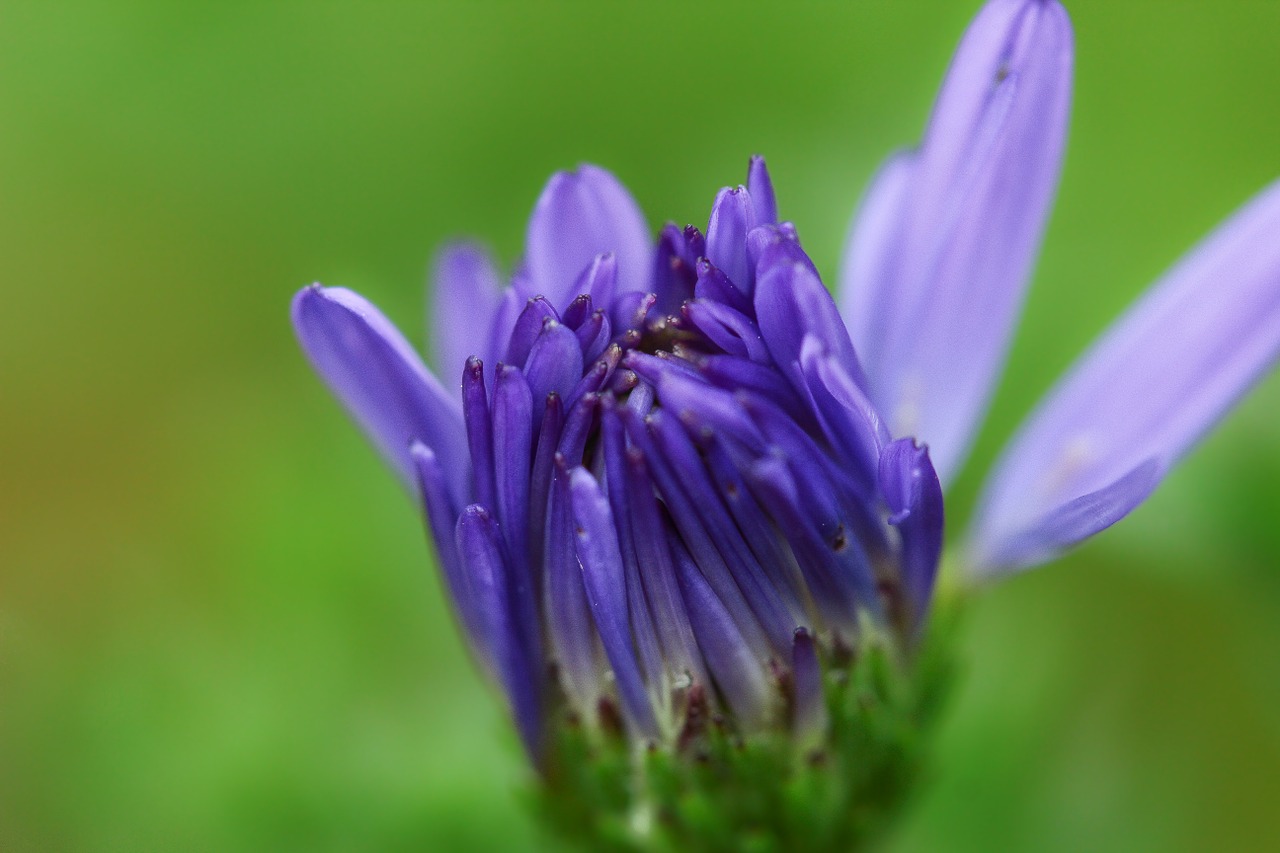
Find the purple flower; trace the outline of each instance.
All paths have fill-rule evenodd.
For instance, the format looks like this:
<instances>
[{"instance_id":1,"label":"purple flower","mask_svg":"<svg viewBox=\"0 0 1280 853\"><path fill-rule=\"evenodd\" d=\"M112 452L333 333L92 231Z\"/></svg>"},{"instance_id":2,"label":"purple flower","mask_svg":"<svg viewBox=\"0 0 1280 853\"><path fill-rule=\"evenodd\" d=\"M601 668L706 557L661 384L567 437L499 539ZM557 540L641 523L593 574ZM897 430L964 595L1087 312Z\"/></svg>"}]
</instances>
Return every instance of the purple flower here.
<instances>
[{"instance_id":1,"label":"purple flower","mask_svg":"<svg viewBox=\"0 0 1280 853\"><path fill-rule=\"evenodd\" d=\"M442 383L376 308L350 290L311 286L293 301L294 326L314 366L421 500L458 618L478 658L507 695L521 738L539 763L558 713L594 720L602 703L618 708L633 739L658 744L675 739L695 698L727 711L740 731L822 717L817 654L854 646L871 631L909 649L928 613L943 542L942 483L960 467L1000 372L1058 179L1070 102L1072 37L1066 13L1054 0L991 0L960 43L920 148L891 158L864 199L841 270L836 306L791 224L781 220L764 160L752 159L746 184L717 194L706 231L667 224L654 243L635 201L612 175L592 165L553 176L534 207L523 260L505 288L485 251L469 244L446 248L435 266L433 359ZM963 552L974 576L996 575L1042 562L1120 519L1150 494L1169 468L1277 358L1280 343L1280 184L1264 192L1179 263L1073 367L1010 444L991 475Z\"/></svg>"}]
</instances>

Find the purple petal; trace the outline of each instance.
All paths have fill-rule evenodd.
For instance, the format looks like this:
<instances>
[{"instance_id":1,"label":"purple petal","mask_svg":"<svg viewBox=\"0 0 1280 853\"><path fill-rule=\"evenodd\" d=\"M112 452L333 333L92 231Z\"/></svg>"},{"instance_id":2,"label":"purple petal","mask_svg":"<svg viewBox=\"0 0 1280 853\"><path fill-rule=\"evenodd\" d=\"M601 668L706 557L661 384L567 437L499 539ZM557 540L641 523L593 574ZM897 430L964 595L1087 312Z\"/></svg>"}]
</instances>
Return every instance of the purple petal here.
<instances>
[{"instance_id":1,"label":"purple petal","mask_svg":"<svg viewBox=\"0 0 1280 853\"><path fill-rule=\"evenodd\" d=\"M416 439L433 448L441 461L454 505L461 506L467 501L469 462L459 399L445 390L394 326L370 303L350 290L313 285L299 292L292 303L292 315L296 333L312 365L396 470L407 487L417 483L417 468L410 454L411 442Z\"/></svg>"},{"instance_id":2,"label":"purple petal","mask_svg":"<svg viewBox=\"0 0 1280 853\"><path fill-rule=\"evenodd\" d=\"M633 725L646 737L657 738L658 727L632 646L624 567L609 502L592 476L582 468L572 470L570 484L574 519L576 523L576 550L591 611L610 663L623 707Z\"/></svg>"},{"instance_id":3,"label":"purple petal","mask_svg":"<svg viewBox=\"0 0 1280 853\"><path fill-rule=\"evenodd\" d=\"M542 714L540 690L540 667L521 643L517 623L512 617L512 591L504 562L497 522L483 506L471 505L466 508L459 519L456 530L456 543L465 569L491 658L495 662L502 686L508 697L521 739L534 762L539 763L542 745Z\"/></svg>"},{"instance_id":4,"label":"purple petal","mask_svg":"<svg viewBox=\"0 0 1280 853\"><path fill-rule=\"evenodd\" d=\"M664 659L672 673L689 675L695 683L707 684L706 674L680 590L652 482L641 453L634 448L628 448L625 455L626 472L625 485L632 496L629 500L635 532L635 545L639 562L643 569L641 577L664 652Z\"/></svg>"},{"instance_id":5,"label":"purple petal","mask_svg":"<svg viewBox=\"0 0 1280 853\"><path fill-rule=\"evenodd\" d=\"M542 332L545 321L550 319L559 321L560 317L557 311L545 297L537 296L528 299L519 314L515 319L508 339L503 348L504 353L502 361L519 367L525 365L535 341Z\"/></svg>"},{"instance_id":6,"label":"purple petal","mask_svg":"<svg viewBox=\"0 0 1280 853\"><path fill-rule=\"evenodd\" d=\"M752 202L756 224L776 224L778 219L775 192L763 157L757 155L752 157L749 164L748 180L747 184Z\"/></svg>"},{"instance_id":7,"label":"purple petal","mask_svg":"<svg viewBox=\"0 0 1280 853\"><path fill-rule=\"evenodd\" d=\"M568 472L561 459L557 459L550 491L545 540L545 573L543 598L549 644L565 690L581 715L593 714L603 688L603 669L598 659L598 643L584 587L583 574L578 565L574 537L574 524Z\"/></svg>"},{"instance_id":8,"label":"purple petal","mask_svg":"<svg viewBox=\"0 0 1280 853\"><path fill-rule=\"evenodd\" d=\"M566 400L583 375L582 351L574 331L553 319L546 319L543 324L542 331L534 342L524 366L524 371L534 399L545 400L548 393L555 392Z\"/></svg>"},{"instance_id":9,"label":"purple petal","mask_svg":"<svg viewBox=\"0 0 1280 853\"><path fill-rule=\"evenodd\" d=\"M472 494L477 502L487 507L496 507L496 480L494 470L492 426L484 377L484 366L478 358L470 357L465 364L461 382L464 417L470 458L472 463Z\"/></svg>"},{"instance_id":10,"label":"purple petal","mask_svg":"<svg viewBox=\"0 0 1280 853\"><path fill-rule=\"evenodd\" d=\"M443 470L434 452L420 441L411 446L411 455L417 465L419 490L447 589L471 645L480 652L492 671L494 661L487 659L488 650L484 645L485 640L484 627L479 621L469 584L461 562L454 534L459 513L452 503L447 491Z\"/></svg>"},{"instance_id":11,"label":"purple petal","mask_svg":"<svg viewBox=\"0 0 1280 853\"><path fill-rule=\"evenodd\" d=\"M538 200L528 227L524 268L527 278L518 285L524 296L544 295L557 308L564 308L575 294L571 291L580 274L599 254L612 253L617 261L617 293L647 290L652 262L649 232L641 211L629 193L613 175L597 166L583 165L573 172L558 172L550 180Z\"/></svg>"},{"instance_id":12,"label":"purple petal","mask_svg":"<svg viewBox=\"0 0 1280 853\"><path fill-rule=\"evenodd\" d=\"M1024 567L1071 543L1058 540L1052 548L1025 548L1027 531L1054 525L1053 513L1070 513L1081 496L1119 494L1122 506L1144 491L1137 485L1119 486L1128 477L1154 459L1156 480L1196 443L1280 357L1280 200L1279 181L1261 193L1173 267L1071 369L1021 429L993 471L977 521L975 543L977 569L990 573ZM1010 542L1023 541L1016 558L1010 557Z\"/></svg>"},{"instance_id":13,"label":"purple petal","mask_svg":"<svg viewBox=\"0 0 1280 853\"><path fill-rule=\"evenodd\" d=\"M793 730L797 738L802 741L815 737L823 730L827 722L826 707L821 668L812 636L805 627L799 627L794 634L792 657L792 670L794 697L793 714Z\"/></svg>"},{"instance_id":14,"label":"purple petal","mask_svg":"<svg viewBox=\"0 0 1280 853\"><path fill-rule=\"evenodd\" d=\"M927 449L917 445L913 438L898 439L885 447L880 459L880 484L890 515L889 522L897 526L901 536L901 584L905 599L905 617L907 633L912 634L918 631L928 612L943 544L944 524L943 494Z\"/></svg>"},{"instance_id":15,"label":"purple petal","mask_svg":"<svg viewBox=\"0 0 1280 853\"><path fill-rule=\"evenodd\" d=\"M706 237L708 260L722 271L743 294L751 295L754 285L754 273L749 263L746 248L747 233L756 225L750 194L745 187L720 189L713 205Z\"/></svg>"},{"instance_id":16,"label":"purple petal","mask_svg":"<svg viewBox=\"0 0 1280 853\"><path fill-rule=\"evenodd\" d=\"M520 371L508 364L497 367L493 396L492 421L494 472L496 482L498 515L513 563L519 571L521 579L517 593L532 601L532 562L529 558L530 467L532 455L533 401L528 384Z\"/></svg>"},{"instance_id":17,"label":"purple petal","mask_svg":"<svg viewBox=\"0 0 1280 853\"><path fill-rule=\"evenodd\" d=\"M850 246L869 256L845 258L841 289L859 353L873 381L872 396L896 436L916 435L928 441L941 477L949 481L963 460L1001 368L1058 179L1066 131L1071 88L1072 36L1066 13L1054 0L994 0L979 13L960 45L940 93L922 148L913 158L900 158L886 167L862 208Z\"/></svg>"},{"instance_id":18,"label":"purple petal","mask_svg":"<svg viewBox=\"0 0 1280 853\"><path fill-rule=\"evenodd\" d=\"M754 321L745 315L722 303L701 299L687 302L683 309L690 322L705 334L710 341L731 355L748 358L759 363L768 363L770 359L769 352Z\"/></svg>"},{"instance_id":19,"label":"purple petal","mask_svg":"<svg viewBox=\"0 0 1280 853\"><path fill-rule=\"evenodd\" d=\"M433 316L428 328L436 368L444 375L454 375L468 357L475 355L487 361L493 356L488 346L494 320L503 299L503 292L498 274L487 252L480 246L468 242L445 246L438 255L433 266Z\"/></svg>"},{"instance_id":20,"label":"purple petal","mask_svg":"<svg viewBox=\"0 0 1280 853\"><path fill-rule=\"evenodd\" d=\"M734 286L726 274L705 258L700 258L696 263L696 273L697 277L694 290L695 297L723 304L745 315L751 314L752 310L751 300Z\"/></svg>"},{"instance_id":21,"label":"purple petal","mask_svg":"<svg viewBox=\"0 0 1280 853\"><path fill-rule=\"evenodd\" d=\"M768 678L759 658L753 653L749 640L741 633L741 624L736 621L704 577L691 556L682 546L679 540L673 537L670 544L685 605L695 637L717 687L741 722L749 728L765 723L770 710Z\"/></svg>"},{"instance_id":22,"label":"purple petal","mask_svg":"<svg viewBox=\"0 0 1280 853\"><path fill-rule=\"evenodd\" d=\"M796 244L784 241L771 246L761 259L755 297L755 307L761 332L774 360L784 371L798 390L804 393L805 384L799 366L805 335L813 335L855 382L865 387L865 379L839 312L809 260Z\"/></svg>"},{"instance_id":23,"label":"purple petal","mask_svg":"<svg viewBox=\"0 0 1280 853\"><path fill-rule=\"evenodd\" d=\"M611 304L617 291L617 262L615 256L610 252L595 256L577 278L571 294L576 297L580 294L590 295L593 305L606 306Z\"/></svg>"}]
</instances>

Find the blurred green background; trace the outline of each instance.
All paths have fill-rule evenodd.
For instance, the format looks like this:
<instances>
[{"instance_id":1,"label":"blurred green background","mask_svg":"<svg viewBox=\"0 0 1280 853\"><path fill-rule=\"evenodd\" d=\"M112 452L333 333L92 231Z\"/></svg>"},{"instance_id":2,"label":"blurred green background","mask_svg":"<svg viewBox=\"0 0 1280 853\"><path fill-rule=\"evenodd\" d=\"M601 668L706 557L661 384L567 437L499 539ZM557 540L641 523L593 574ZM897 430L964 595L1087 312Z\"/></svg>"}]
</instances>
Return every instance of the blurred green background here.
<instances>
[{"instance_id":1,"label":"blurred green background","mask_svg":"<svg viewBox=\"0 0 1280 853\"><path fill-rule=\"evenodd\" d=\"M358 288L421 341L425 268L433 249L451 235L480 234L510 263L541 184L551 171L585 160L606 164L631 186L651 221L703 222L717 187L742 180L749 153L767 154L783 203L823 270L833 270L854 203L882 155L917 138L950 53L978 3L647 4L110 3L87 5L8 0L0 6L0 851L542 849L518 796L527 774L497 703L468 664L442 601L415 510L304 364L286 320L290 294L313 279ZM935 777L887 848L892 851L1254 850L1280 846L1280 428L1280 377L1271 377L1135 516L1064 561L990 589L971 609L962 637L968 673L941 738ZM1280 171L1280 3L1070 2L1078 43L1076 105L1062 191L1006 380L974 461L954 492L953 531L960 530L983 470L1021 415L1094 334L1185 248Z\"/></svg>"}]
</instances>

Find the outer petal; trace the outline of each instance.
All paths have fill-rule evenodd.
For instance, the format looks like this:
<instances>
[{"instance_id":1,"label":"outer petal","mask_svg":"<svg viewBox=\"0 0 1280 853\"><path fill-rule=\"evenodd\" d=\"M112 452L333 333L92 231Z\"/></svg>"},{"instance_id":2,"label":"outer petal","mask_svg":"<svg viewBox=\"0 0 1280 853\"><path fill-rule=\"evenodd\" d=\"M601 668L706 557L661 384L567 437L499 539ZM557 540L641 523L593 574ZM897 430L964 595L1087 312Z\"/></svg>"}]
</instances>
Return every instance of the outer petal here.
<instances>
[{"instance_id":1,"label":"outer petal","mask_svg":"<svg viewBox=\"0 0 1280 853\"><path fill-rule=\"evenodd\" d=\"M466 504L469 462L459 398L447 392L398 331L372 304L351 290L313 285L297 293L291 308L296 333L311 363L408 485L416 489L417 469L409 450L415 438L433 449L441 463L455 507Z\"/></svg>"},{"instance_id":2,"label":"outer petal","mask_svg":"<svg viewBox=\"0 0 1280 853\"><path fill-rule=\"evenodd\" d=\"M489 341L496 314L504 297L498 274L487 252L477 244L459 243L445 247L438 255L433 266L433 316L428 328L432 360L436 369L446 376L454 375L469 356L477 355L492 367L494 353L490 352Z\"/></svg>"},{"instance_id":3,"label":"outer petal","mask_svg":"<svg viewBox=\"0 0 1280 853\"><path fill-rule=\"evenodd\" d=\"M653 255L648 229L640 209L629 193L612 174L596 166L582 165L576 171L556 173L545 187L536 205L528 227L524 275L516 281L525 297L543 295L559 310L563 310L576 294L571 291L580 274L599 255L612 252L617 261L617 292L647 291Z\"/></svg>"},{"instance_id":4,"label":"outer petal","mask_svg":"<svg viewBox=\"0 0 1280 853\"><path fill-rule=\"evenodd\" d=\"M973 547L976 569L987 574L1015 569L1037 562L1116 521L1145 498L1171 464L1181 457L1280 357L1280 181L1264 191L1176 265L1087 352L1027 422L994 469L978 514ZM1082 511L1093 523L1079 522Z\"/></svg>"},{"instance_id":5,"label":"outer petal","mask_svg":"<svg viewBox=\"0 0 1280 853\"><path fill-rule=\"evenodd\" d=\"M918 154L889 162L863 204L842 270L841 297L860 357L873 381L872 398L888 418L894 435L917 435L930 442L933 458L944 481L960 467L1004 359L1025 286L1057 183L1066 131L1071 86L1072 38L1068 18L1056 0L993 0L980 12L963 39L941 91L923 144Z\"/></svg>"},{"instance_id":6,"label":"outer petal","mask_svg":"<svg viewBox=\"0 0 1280 853\"><path fill-rule=\"evenodd\" d=\"M458 521L455 533L456 545L470 585L471 597L483 635L482 640L497 670L501 685L507 695L522 742L535 764L540 763L542 744L542 711L540 689L540 667L533 656L537 652L522 643L518 620L513 618L514 592L508 569L502 557L501 535L496 521L485 507L470 504L463 512Z\"/></svg>"}]
</instances>

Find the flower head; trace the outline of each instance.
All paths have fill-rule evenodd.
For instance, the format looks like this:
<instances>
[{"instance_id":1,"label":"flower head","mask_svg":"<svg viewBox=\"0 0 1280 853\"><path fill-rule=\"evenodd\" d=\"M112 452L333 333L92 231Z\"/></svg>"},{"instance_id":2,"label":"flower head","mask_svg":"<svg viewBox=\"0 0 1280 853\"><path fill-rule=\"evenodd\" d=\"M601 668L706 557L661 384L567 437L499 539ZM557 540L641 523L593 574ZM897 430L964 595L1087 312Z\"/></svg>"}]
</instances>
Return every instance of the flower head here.
<instances>
[{"instance_id":1,"label":"flower head","mask_svg":"<svg viewBox=\"0 0 1280 853\"><path fill-rule=\"evenodd\" d=\"M447 248L436 263L434 353L441 382L379 311L350 290L312 286L294 299L294 324L312 362L422 502L457 616L480 663L503 688L529 756L545 771L554 761L556 730L567 721L623 729L631 743L679 751L712 713L741 738L757 732L842 730L827 673L848 681L865 649L880 645L909 660L929 610L943 544L942 486L963 462L1000 371L1058 180L1071 98L1072 33L1065 12L1055 0L991 0L960 43L920 148L891 157L862 201L833 299L778 205L763 159L751 159L746 184L718 193L705 231L666 224L654 242L636 203L612 174L591 165L553 176L534 207L523 260L505 288L484 250L467 244ZM972 576L989 576L1040 563L1122 518L1147 496L1171 466L1278 357L1280 334L1280 189L1272 186L1181 262L1073 367L1008 447L990 478L964 552Z\"/></svg>"}]
</instances>

